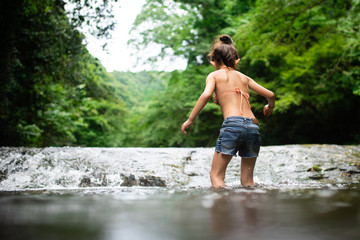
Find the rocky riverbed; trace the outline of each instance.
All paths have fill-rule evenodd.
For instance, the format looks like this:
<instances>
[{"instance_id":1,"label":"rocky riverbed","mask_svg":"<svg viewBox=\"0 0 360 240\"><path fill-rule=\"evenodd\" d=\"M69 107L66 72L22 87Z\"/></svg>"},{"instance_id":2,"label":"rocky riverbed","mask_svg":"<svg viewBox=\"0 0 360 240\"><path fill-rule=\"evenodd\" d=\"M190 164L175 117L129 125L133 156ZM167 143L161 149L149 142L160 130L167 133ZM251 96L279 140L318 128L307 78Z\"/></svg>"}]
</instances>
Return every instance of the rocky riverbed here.
<instances>
[{"instance_id":1,"label":"rocky riverbed","mask_svg":"<svg viewBox=\"0 0 360 240\"><path fill-rule=\"evenodd\" d=\"M90 187L148 186L171 187L179 186L192 187L200 186L205 187L210 185L209 176L213 152L213 148L75 148L71 147L57 148L15 148L1 147L0 152L0 190L49 189L58 189ZM315 188L331 186L345 187L354 184L358 184L360 180L360 146L318 145L286 145L284 146L276 146L262 147L255 169L255 180L261 186L269 188ZM227 174L226 183L230 186L238 186L240 177L240 158L236 157L230 163Z\"/></svg>"}]
</instances>

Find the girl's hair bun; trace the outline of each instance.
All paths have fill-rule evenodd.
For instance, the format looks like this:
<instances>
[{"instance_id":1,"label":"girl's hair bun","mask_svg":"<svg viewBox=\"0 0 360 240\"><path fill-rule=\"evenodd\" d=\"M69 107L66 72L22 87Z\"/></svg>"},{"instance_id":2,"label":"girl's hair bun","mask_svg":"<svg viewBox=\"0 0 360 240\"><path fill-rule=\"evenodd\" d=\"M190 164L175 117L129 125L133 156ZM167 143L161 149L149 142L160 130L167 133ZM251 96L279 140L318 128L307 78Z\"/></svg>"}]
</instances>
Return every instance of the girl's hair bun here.
<instances>
[{"instance_id":1,"label":"girl's hair bun","mask_svg":"<svg viewBox=\"0 0 360 240\"><path fill-rule=\"evenodd\" d=\"M229 35L221 35L219 38L221 42L223 42L225 44L233 44L233 40L232 39Z\"/></svg>"}]
</instances>

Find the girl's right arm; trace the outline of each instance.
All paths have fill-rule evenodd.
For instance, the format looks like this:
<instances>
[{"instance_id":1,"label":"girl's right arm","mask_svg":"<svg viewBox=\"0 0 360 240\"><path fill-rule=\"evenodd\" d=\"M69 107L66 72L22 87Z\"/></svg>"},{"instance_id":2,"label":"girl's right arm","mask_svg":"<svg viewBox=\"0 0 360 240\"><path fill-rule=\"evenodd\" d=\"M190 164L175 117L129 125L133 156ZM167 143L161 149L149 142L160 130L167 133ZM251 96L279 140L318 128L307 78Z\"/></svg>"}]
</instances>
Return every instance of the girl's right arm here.
<instances>
[{"instance_id":1,"label":"girl's right arm","mask_svg":"<svg viewBox=\"0 0 360 240\"><path fill-rule=\"evenodd\" d=\"M181 131L185 134L187 134L186 129L190 127L193 123L195 119L200 112L203 108L209 101L215 89L215 79L213 75L213 73L212 73L210 74L209 74L206 80L206 85L204 90L193 109L187 121L184 122L181 127Z\"/></svg>"},{"instance_id":2,"label":"girl's right arm","mask_svg":"<svg viewBox=\"0 0 360 240\"><path fill-rule=\"evenodd\" d=\"M264 115L267 116L271 115L272 112L275 107L275 96L273 92L263 87L257 83L252 79L248 77L247 77L249 81L249 88L254 91L263 96L267 99L268 103L264 108L263 111Z\"/></svg>"}]
</instances>

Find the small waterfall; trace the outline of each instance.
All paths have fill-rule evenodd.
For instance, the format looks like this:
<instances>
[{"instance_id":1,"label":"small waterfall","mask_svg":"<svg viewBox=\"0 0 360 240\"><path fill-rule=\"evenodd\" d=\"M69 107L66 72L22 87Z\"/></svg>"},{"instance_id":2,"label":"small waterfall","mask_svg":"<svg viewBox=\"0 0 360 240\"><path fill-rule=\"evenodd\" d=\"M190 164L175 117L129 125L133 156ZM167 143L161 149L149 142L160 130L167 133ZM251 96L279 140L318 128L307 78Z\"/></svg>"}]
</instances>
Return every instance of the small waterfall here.
<instances>
[{"instance_id":1,"label":"small waterfall","mask_svg":"<svg viewBox=\"0 0 360 240\"><path fill-rule=\"evenodd\" d=\"M0 147L0 191L10 191L40 189L65 189L95 187L101 188L112 187L152 186L159 187L210 187L209 175L214 148L83 148L77 147L21 148ZM354 146L324 145L285 145L262 147L257 161L254 176L259 186L271 189L288 188L325 188L329 187L344 188L360 182L360 145ZM235 157L230 163L227 171L226 182L228 186L240 186L240 157Z\"/></svg>"}]
</instances>

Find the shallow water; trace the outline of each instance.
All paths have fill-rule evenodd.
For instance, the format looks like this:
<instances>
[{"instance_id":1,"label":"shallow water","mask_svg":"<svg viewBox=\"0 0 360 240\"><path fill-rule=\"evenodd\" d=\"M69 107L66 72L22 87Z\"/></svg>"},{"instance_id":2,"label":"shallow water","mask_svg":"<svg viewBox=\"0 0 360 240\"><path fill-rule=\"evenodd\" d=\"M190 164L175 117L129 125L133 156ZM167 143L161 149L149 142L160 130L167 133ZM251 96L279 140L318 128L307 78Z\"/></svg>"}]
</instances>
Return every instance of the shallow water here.
<instances>
[{"instance_id":1,"label":"shallow water","mask_svg":"<svg viewBox=\"0 0 360 240\"><path fill-rule=\"evenodd\" d=\"M285 191L277 190L235 188L216 191L205 188L193 188L181 189L125 187L126 188L106 189L102 188L85 190L84 189L6 193L2 193L1 198L0 213L1 239L155 239L290 239L359 239L360 209L360 191L356 189L338 190L334 189L298 190Z\"/></svg>"},{"instance_id":2,"label":"shallow water","mask_svg":"<svg viewBox=\"0 0 360 240\"><path fill-rule=\"evenodd\" d=\"M207 148L162 148L158 149L130 148L47 148L43 149L23 148L0 148L0 239L167 239L347 239L360 239L360 197L359 170L360 146L314 145L283 146L263 147L255 169L255 179L258 184L255 188L244 188L239 186L239 174L240 162L237 157L230 163L226 182L229 187L225 189L210 189L209 173L213 149Z\"/></svg>"}]
</instances>

